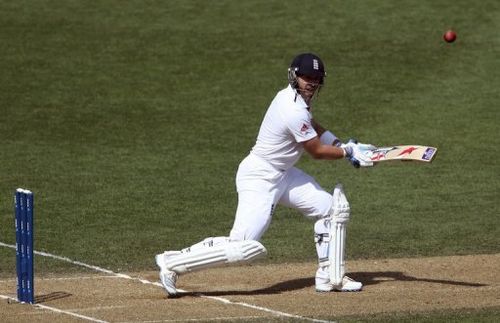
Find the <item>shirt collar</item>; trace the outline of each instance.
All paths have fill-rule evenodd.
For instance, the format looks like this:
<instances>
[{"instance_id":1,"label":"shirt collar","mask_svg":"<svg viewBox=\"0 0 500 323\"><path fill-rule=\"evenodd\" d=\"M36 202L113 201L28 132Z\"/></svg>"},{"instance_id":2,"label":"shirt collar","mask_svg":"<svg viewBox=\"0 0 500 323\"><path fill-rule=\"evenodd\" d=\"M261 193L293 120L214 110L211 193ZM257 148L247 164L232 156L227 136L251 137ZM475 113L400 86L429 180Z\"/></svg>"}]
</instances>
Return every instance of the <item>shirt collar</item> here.
<instances>
[{"instance_id":1,"label":"shirt collar","mask_svg":"<svg viewBox=\"0 0 500 323\"><path fill-rule=\"evenodd\" d=\"M302 108L310 110L309 109L310 107L308 106L302 97L298 92L296 89L292 88L293 87L289 84L287 88L287 90L289 93L289 94L297 105L298 106Z\"/></svg>"}]
</instances>

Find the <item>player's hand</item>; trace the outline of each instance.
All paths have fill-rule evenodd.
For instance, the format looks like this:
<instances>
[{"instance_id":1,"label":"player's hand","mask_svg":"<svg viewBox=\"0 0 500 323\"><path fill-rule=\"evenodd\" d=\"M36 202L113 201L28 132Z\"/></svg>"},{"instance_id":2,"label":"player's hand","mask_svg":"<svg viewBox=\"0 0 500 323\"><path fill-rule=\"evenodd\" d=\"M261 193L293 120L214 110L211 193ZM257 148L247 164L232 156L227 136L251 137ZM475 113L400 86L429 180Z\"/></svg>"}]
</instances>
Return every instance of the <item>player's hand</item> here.
<instances>
[{"instance_id":1,"label":"player's hand","mask_svg":"<svg viewBox=\"0 0 500 323\"><path fill-rule=\"evenodd\" d=\"M359 150L366 151L372 151L376 149L377 149L377 147L371 144L369 144L357 143L357 146L361 149Z\"/></svg>"},{"instance_id":2,"label":"player's hand","mask_svg":"<svg viewBox=\"0 0 500 323\"><path fill-rule=\"evenodd\" d=\"M373 154L373 150L377 148L370 144L365 144L359 143L354 140L350 140L347 144L340 145L345 150L346 154L346 158L350 161L353 166L357 168L362 167L370 167L374 165L371 159Z\"/></svg>"},{"instance_id":3,"label":"player's hand","mask_svg":"<svg viewBox=\"0 0 500 323\"><path fill-rule=\"evenodd\" d=\"M351 139L353 138L349 139L348 143L352 143L357 144L360 149L363 150L368 150L372 151L376 149L377 149L377 147L371 144L366 144L360 143L355 139Z\"/></svg>"}]
</instances>

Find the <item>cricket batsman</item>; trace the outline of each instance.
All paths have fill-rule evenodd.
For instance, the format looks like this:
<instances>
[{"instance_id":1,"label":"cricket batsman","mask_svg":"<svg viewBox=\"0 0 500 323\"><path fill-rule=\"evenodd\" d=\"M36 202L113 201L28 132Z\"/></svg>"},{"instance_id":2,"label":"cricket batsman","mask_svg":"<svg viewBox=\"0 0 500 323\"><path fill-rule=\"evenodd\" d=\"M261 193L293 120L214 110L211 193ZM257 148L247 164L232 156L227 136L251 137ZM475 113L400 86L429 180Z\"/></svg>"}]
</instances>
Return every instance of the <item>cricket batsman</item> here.
<instances>
[{"instance_id":1,"label":"cricket batsman","mask_svg":"<svg viewBox=\"0 0 500 323\"><path fill-rule=\"evenodd\" d=\"M259 241L269 226L276 206L281 205L297 209L306 217L315 220L314 235L319 264L315 278L315 287L317 292L344 291L360 291L363 285L345 275L345 264L344 260L346 228L350 215L350 207L341 184L336 185L332 195L327 192L309 175L294 166L305 151L316 159L334 160L346 158L356 167L366 167L374 165L367 153L374 149L375 146L353 142L342 143L333 133L325 129L312 116L312 102L324 84L326 74L324 64L319 57L311 53L304 53L295 57L288 68L288 86L276 94L265 114L254 146L240 164L236 176L236 184L238 195L238 205L232 229L228 237L211 237L179 251L166 251L157 255L155 259L160 269L160 280L170 298L177 294L176 283L178 276L197 270L234 263L248 262L266 254L266 249Z\"/></svg>"}]
</instances>

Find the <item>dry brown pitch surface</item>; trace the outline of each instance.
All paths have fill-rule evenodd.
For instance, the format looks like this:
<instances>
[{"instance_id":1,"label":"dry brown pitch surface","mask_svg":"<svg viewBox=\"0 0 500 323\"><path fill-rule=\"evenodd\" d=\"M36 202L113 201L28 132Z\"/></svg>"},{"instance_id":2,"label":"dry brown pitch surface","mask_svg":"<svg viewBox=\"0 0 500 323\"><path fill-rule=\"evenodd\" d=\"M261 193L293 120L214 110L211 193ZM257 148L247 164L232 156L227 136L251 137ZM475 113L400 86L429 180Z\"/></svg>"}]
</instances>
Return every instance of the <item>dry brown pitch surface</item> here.
<instances>
[{"instance_id":1,"label":"dry brown pitch surface","mask_svg":"<svg viewBox=\"0 0 500 323\"><path fill-rule=\"evenodd\" d=\"M260 265L220 268L181 276L177 286L186 292L180 298L167 299L162 288L157 285L157 272L128 273L133 279L99 273L64 276L36 277L36 306L16 303L9 298L15 298L15 277L0 280L0 322L74 322L90 321L99 322L159 322L242 321L263 322L278 318L300 321L329 320L350 315L366 315L386 313L415 313L439 310L474 309L500 306L500 254L487 255L352 261L348 262L348 270L351 276L366 285L361 293L315 293L314 288L314 274L316 265L312 263L297 263L277 265Z\"/></svg>"}]
</instances>

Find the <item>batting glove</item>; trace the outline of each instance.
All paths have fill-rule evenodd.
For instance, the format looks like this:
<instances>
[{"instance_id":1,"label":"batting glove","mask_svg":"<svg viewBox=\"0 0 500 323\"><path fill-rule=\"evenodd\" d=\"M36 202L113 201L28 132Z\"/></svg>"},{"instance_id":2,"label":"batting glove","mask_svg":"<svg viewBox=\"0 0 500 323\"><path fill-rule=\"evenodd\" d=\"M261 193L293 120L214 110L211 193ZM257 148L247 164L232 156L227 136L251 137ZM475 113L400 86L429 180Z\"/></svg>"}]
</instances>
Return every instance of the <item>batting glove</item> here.
<instances>
[{"instance_id":1,"label":"batting glove","mask_svg":"<svg viewBox=\"0 0 500 323\"><path fill-rule=\"evenodd\" d=\"M377 148L370 144L365 144L359 143L355 140L351 139L347 144L342 144L340 148L343 148L345 152L345 157L350 161L353 166L357 168L362 167L369 167L373 166L373 162L371 158L373 154L373 150Z\"/></svg>"}]
</instances>

